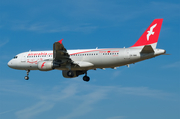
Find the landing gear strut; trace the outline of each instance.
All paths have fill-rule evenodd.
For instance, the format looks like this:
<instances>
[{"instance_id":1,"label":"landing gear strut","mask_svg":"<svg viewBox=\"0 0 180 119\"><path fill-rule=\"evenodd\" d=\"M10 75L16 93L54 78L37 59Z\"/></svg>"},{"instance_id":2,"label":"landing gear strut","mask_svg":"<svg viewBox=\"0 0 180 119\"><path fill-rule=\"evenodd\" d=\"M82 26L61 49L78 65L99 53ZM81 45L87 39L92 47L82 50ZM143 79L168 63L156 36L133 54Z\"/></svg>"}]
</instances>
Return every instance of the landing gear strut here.
<instances>
[{"instance_id":1,"label":"landing gear strut","mask_svg":"<svg viewBox=\"0 0 180 119\"><path fill-rule=\"evenodd\" d=\"M90 79L91 78L87 76L87 72L86 70L85 76L83 78L84 81L88 82Z\"/></svg>"},{"instance_id":2,"label":"landing gear strut","mask_svg":"<svg viewBox=\"0 0 180 119\"><path fill-rule=\"evenodd\" d=\"M28 80L29 79L29 75L28 77L30 70L26 70L27 72L27 76L24 77L25 80Z\"/></svg>"}]
</instances>

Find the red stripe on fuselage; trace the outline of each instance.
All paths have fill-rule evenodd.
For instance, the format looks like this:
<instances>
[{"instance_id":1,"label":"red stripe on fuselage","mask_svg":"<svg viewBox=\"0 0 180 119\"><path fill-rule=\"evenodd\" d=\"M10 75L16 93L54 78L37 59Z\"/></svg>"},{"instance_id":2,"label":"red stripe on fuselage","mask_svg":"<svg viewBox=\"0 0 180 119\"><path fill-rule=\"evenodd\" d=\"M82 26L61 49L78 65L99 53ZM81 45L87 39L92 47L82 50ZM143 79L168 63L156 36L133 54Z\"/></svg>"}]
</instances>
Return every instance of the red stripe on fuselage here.
<instances>
[{"instance_id":1,"label":"red stripe on fuselage","mask_svg":"<svg viewBox=\"0 0 180 119\"><path fill-rule=\"evenodd\" d=\"M72 55L84 53L97 51L107 50L111 50L109 49L99 49L97 50L93 50L80 52L69 54ZM113 48L112 47L112 49L113 49Z\"/></svg>"}]
</instances>

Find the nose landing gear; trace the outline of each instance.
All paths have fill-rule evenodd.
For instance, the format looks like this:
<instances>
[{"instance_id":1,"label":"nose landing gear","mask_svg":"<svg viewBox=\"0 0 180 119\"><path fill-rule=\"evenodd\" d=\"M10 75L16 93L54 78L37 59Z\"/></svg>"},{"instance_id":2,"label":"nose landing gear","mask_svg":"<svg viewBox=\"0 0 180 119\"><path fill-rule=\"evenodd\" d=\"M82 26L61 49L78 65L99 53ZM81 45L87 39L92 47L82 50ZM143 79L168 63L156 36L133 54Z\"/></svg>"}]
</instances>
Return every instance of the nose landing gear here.
<instances>
[{"instance_id":1,"label":"nose landing gear","mask_svg":"<svg viewBox=\"0 0 180 119\"><path fill-rule=\"evenodd\" d=\"M24 77L25 80L28 80L29 79L29 75L28 77L30 70L26 70L27 72L27 76Z\"/></svg>"}]
</instances>

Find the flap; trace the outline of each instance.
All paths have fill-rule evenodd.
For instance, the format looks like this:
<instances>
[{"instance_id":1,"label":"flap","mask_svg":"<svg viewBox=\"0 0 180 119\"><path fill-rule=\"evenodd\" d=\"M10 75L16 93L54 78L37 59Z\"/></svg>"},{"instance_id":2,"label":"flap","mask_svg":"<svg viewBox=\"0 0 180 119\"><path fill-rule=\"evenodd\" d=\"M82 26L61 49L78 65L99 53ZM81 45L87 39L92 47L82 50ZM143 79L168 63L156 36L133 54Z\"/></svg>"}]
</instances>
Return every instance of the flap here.
<instances>
[{"instance_id":1,"label":"flap","mask_svg":"<svg viewBox=\"0 0 180 119\"><path fill-rule=\"evenodd\" d=\"M88 67L93 66L95 65L89 62L77 61L75 61L74 64L76 64L80 67Z\"/></svg>"}]
</instances>

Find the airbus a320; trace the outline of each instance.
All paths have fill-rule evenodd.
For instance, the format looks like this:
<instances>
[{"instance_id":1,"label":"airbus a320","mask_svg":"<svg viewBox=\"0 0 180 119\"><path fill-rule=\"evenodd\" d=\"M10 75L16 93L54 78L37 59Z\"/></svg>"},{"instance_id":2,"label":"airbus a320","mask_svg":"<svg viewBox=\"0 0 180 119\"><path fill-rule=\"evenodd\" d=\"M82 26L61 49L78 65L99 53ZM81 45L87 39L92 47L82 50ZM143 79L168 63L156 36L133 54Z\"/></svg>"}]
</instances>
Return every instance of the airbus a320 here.
<instances>
[{"instance_id":1,"label":"airbus a320","mask_svg":"<svg viewBox=\"0 0 180 119\"><path fill-rule=\"evenodd\" d=\"M92 49L70 50L66 50L66 49L62 43L63 38L57 42L56 41L53 45L53 50L51 51L34 51L24 52L17 55L12 59L8 62L8 66L13 69L26 70L28 75L24 77L27 81L29 78L29 74L30 70L33 70L48 71L56 69L58 70L62 70L62 75L66 78L72 78L77 77L84 74L83 80L85 81L89 81L90 79L87 75L87 71L90 70L95 70L99 68L102 69L107 68L111 68L116 69L114 68L118 67L131 64L148 59L167 53L164 49L158 49L156 48L161 27L163 20L164 19L155 19L145 31L135 44L128 48L118 48Z\"/></svg>"}]
</instances>

